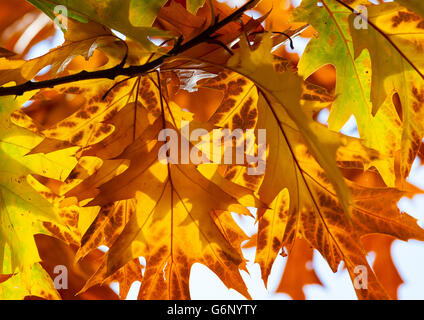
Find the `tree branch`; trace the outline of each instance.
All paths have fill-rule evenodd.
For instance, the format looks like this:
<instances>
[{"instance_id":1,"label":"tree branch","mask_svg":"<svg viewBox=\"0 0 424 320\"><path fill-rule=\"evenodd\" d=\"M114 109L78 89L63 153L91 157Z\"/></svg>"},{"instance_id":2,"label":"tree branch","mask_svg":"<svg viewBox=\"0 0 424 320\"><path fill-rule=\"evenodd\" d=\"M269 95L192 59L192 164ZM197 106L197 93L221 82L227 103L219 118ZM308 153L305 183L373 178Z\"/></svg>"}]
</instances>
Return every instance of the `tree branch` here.
<instances>
[{"instance_id":1,"label":"tree branch","mask_svg":"<svg viewBox=\"0 0 424 320\"><path fill-rule=\"evenodd\" d=\"M168 53L142 65L125 67L121 64L109 69L95 71L89 72L85 71L75 74L38 82L30 81L19 85L7 87L0 87L0 96L17 95L21 95L26 92L46 88L52 88L58 85L86 80L101 79L109 79L113 80L119 76L125 76L132 77L150 72L158 67L170 58L178 55L204 42L207 42L214 33L229 23L240 18L245 11L254 7L260 0L249 0L249 1L224 19L213 24L194 38L184 43L180 40Z\"/></svg>"}]
</instances>

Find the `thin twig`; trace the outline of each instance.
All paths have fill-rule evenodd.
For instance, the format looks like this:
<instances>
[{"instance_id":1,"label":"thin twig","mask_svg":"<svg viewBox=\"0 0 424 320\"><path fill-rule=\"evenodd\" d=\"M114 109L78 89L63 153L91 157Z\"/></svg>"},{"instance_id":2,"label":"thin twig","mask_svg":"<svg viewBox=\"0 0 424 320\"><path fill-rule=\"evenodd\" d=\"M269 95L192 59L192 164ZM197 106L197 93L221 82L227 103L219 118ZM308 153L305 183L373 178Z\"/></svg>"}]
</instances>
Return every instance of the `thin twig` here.
<instances>
[{"instance_id":1,"label":"thin twig","mask_svg":"<svg viewBox=\"0 0 424 320\"><path fill-rule=\"evenodd\" d=\"M128 77L115 83L108 89L102 97L102 100L105 100L109 93L115 88L119 85L131 79L132 79L132 77Z\"/></svg>"},{"instance_id":2,"label":"thin twig","mask_svg":"<svg viewBox=\"0 0 424 320\"><path fill-rule=\"evenodd\" d=\"M291 49L294 50L294 43L292 37L287 34L288 33L276 31L271 31L272 34L276 34L283 35L289 40L290 46ZM256 31L251 33L250 32L249 36L258 34L262 34L266 32L264 31Z\"/></svg>"},{"instance_id":3,"label":"thin twig","mask_svg":"<svg viewBox=\"0 0 424 320\"><path fill-rule=\"evenodd\" d=\"M212 37L206 41L209 43L218 45L227 51L230 55L234 55L233 51L226 45L221 41L215 38Z\"/></svg>"},{"instance_id":4,"label":"thin twig","mask_svg":"<svg viewBox=\"0 0 424 320\"><path fill-rule=\"evenodd\" d=\"M102 100L105 100L106 98L109 94L114 88L122 83L134 78L134 76L132 77L128 77L122 80L115 83L108 89L104 95L103 94ZM124 66L126 61L128 57L128 53L129 49L127 44L125 43L127 47L127 52L124 58L121 63L122 66ZM170 39L165 40L158 46L161 47L170 41L174 40L176 39L172 38ZM147 60L149 63L156 53L154 51L149 57Z\"/></svg>"},{"instance_id":5,"label":"thin twig","mask_svg":"<svg viewBox=\"0 0 424 320\"><path fill-rule=\"evenodd\" d=\"M244 35L246 39L248 45L251 51L252 49L253 51L253 49L250 43L249 38L249 37L246 30L243 22L241 18L240 17L239 22L240 24Z\"/></svg>"},{"instance_id":6,"label":"thin twig","mask_svg":"<svg viewBox=\"0 0 424 320\"><path fill-rule=\"evenodd\" d=\"M137 120L138 102L140 90L141 76L139 76L136 88L136 92L134 108L134 120L133 137L133 143L136 139L137 127Z\"/></svg>"},{"instance_id":7,"label":"thin twig","mask_svg":"<svg viewBox=\"0 0 424 320\"><path fill-rule=\"evenodd\" d=\"M287 33L283 32L280 32L274 31L271 33L283 35L289 40L290 46L291 49L294 50L294 44L292 39Z\"/></svg>"}]
</instances>

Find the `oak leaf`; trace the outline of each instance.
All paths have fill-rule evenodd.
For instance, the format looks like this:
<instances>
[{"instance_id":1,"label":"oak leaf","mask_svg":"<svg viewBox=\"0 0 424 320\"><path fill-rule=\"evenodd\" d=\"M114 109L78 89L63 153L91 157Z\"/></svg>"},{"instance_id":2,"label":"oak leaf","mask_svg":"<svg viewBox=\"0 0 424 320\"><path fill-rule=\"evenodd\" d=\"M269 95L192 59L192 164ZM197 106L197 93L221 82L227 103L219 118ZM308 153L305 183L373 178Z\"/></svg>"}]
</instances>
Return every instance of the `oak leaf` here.
<instances>
[{"instance_id":1,"label":"oak leaf","mask_svg":"<svg viewBox=\"0 0 424 320\"><path fill-rule=\"evenodd\" d=\"M27 178L29 174L36 174L60 180L64 180L76 163L68 154L59 152L55 154L45 155L36 155L24 156L44 138L14 124L10 120L11 113L18 108L18 103L11 98L1 98L0 129L0 156L3 167L0 184L1 194L1 240L0 273L5 274L16 274L2 284L5 291L10 284L21 289L15 293L24 296L33 290L35 295L43 294L52 297L57 295L44 271L38 264L40 260L33 234L40 233L41 229L37 226L39 222L63 224L59 216L50 203L32 188ZM41 282L40 277L44 278Z\"/></svg>"},{"instance_id":2,"label":"oak leaf","mask_svg":"<svg viewBox=\"0 0 424 320\"><path fill-rule=\"evenodd\" d=\"M149 36L166 36L167 33L151 27L152 24L159 10L167 1L162 0L158 1L146 0L127 0L123 1L115 0L109 0L101 2L94 0L84 1L86 0L74 0L70 1L58 0L47 1L43 0L32 0L32 3L42 10L54 20L55 16L53 13L55 6L61 5L66 6L72 16L70 17L83 23L91 20L115 30L133 39L138 41L145 46L152 48L154 47L151 42L146 38Z\"/></svg>"},{"instance_id":3,"label":"oak leaf","mask_svg":"<svg viewBox=\"0 0 424 320\"><path fill-rule=\"evenodd\" d=\"M355 57L356 59L366 48L370 55L372 68L371 97L373 104L373 113L377 112L386 99L391 100L393 94L396 92L402 108L402 127L400 160L400 177L408 177L413 162L418 153L421 141L424 135L424 129L420 121L417 121L421 116L424 101L423 97L424 89L424 65L419 57L421 54L423 41L420 33L424 26L424 21L422 17L396 4L392 3L369 8L368 15L369 29L359 30L351 28ZM404 77L408 77L406 82ZM381 59L382 54L385 58Z\"/></svg>"},{"instance_id":4,"label":"oak leaf","mask_svg":"<svg viewBox=\"0 0 424 320\"><path fill-rule=\"evenodd\" d=\"M306 78L325 65L331 64L336 68L337 80L335 91L335 100L332 106L328 121L330 129L339 131L353 114L357 123L359 135L364 139L365 145L378 151L385 156L374 164L382 174L387 185L394 186L396 178L395 169L395 151L402 148L398 136L400 120L390 99L383 99L378 103L382 106L378 112L374 112L374 117L372 113L374 105L371 100L370 93L371 74L375 76L371 69L369 57L365 52L360 55L355 53L350 32L348 21L351 11L335 1L324 1L321 7L317 6L315 1L307 0L293 12L294 21L310 22L318 32L318 37L310 41L298 64L299 74Z\"/></svg>"},{"instance_id":5,"label":"oak leaf","mask_svg":"<svg viewBox=\"0 0 424 320\"><path fill-rule=\"evenodd\" d=\"M138 139L118 157L131 160L130 167L123 173L100 187L100 193L89 205L105 205L111 202L126 199L135 198L137 206L129 221L108 254L107 275L112 274L129 261L141 255L145 257L147 265L140 294L144 298L189 298L187 279L190 265L196 262L204 263L215 271L228 286L233 287L248 295L241 285L238 269L243 260L236 248L232 246L226 234L231 231L236 234L240 232L234 223L227 219L223 230L219 227L221 216L229 213L217 213L221 211L232 211L248 213L246 209L237 204L237 198L248 191L234 186L224 188L233 192L232 196L209 181L194 167L187 165L165 165L158 162L157 155L160 145L156 142L150 142ZM199 239L195 246L191 239ZM137 159L144 159L139 165ZM124 190L120 185L127 185Z\"/></svg>"},{"instance_id":6,"label":"oak leaf","mask_svg":"<svg viewBox=\"0 0 424 320\"><path fill-rule=\"evenodd\" d=\"M423 8L419 0L372 4L369 0L304 0L295 10L290 1L250 1L240 9L231 9L228 4L210 0L152 0L99 1L29 0L53 20L57 19L57 5L67 5L69 30L65 31L65 43L40 57L26 61L10 52L30 19L12 17L2 24L0 57L0 93L25 94L21 97L0 99L0 159L3 165L0 177L0 297L11 299L72 299L125 298L134 282L141 281L138 299L190 299L189 281L192 264L201 263L216 273L224 285L250 297L239 271L247 271L242 245L256 247L255 258L266 286L278 254L288 261L278 289L297 299L305 299L304 285L321 283L311 266L313 252L320 253L335 273L344 264L360 299L395 299L402 280L389 253L393 240L424 239L424 232L415 218L398 210L398 200L423 192L406 181L417 155L422 161L423 147L422 105L424 100L422 46ZM42 18L45 27L18 53L24 53L50 33L53 25L34 9L19 7L20 16L28 11ZM57 263L69 268L70 291L56 290L52 280ZM234 214L256 217L257 232L246 245L247 237ZM241 133L239 141L213 141L211 133L222 130ZM353 114L360 138L350 137L339 132ZM367 271L367 291L357 286L357 266ZM299 54L301 42L296 37L312 37L303 54ZM355 12L358 5L366 5L368 14ZM251 19L246 9L254 9L261 15ZM243 146L243 163L237 160L241 154L232 147ZM376 257L371 267L366 257L373 251ZM109 285L119 283L119 294L114 294ZM330 110L328 125L322 123L326 110ZM366 24L368 29L358 28L358 21ZM189 136L194 128L203 134ZM257 155L257 165L247 159ZM231 149L231 158L221 154Z\"/></svg>"}]
</instances>

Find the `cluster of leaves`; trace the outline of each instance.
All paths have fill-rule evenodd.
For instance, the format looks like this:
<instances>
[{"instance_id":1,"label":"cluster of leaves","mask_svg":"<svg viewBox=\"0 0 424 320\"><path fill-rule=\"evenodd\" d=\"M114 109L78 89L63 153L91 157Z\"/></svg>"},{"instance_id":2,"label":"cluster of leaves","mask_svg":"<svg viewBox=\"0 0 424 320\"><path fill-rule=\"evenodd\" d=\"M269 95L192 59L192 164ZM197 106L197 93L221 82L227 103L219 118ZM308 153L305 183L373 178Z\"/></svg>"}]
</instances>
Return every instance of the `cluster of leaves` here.
<instances>
[{"instance_id":1,"label":"cluster of leaves","mask_svg":"<svg viewBox=\"0 0 424 320\"><path fill-rule=\"evenodd\" d=\"M241 9L232 9L222 2L198 0L107 0L28 0L35 8L22 0L0 1L1 13L14 12L0 18L0 31L4 29L0 65L0 158L3 167L0 174L0 297L4 299L40 298L51 299L117 299L107 284L119 282L119 298L125 298L133 281L141 281L139 299L189 299L190 267L200 262L216 273L226 286L250 297L239 271L246 268L241 246L256 247L255 262L259 263L266 284L274 262L279 253L288 259L278 290L298 299L304 298L303 285L320 282L314 271L306 267L316 248L336 272L342 260L353 282L357 265L368 269L368 288L356 290L359 299L394 299L402 281L389 255L392 240L424 239L424 232L413 217L399 211L397 201L422 191L406 182L414 159L421 154L424 131L424 76L423 51L424 5L421 0L374 4L366 0L304 0L295 10L287 0L250 0ZM166 143L158 139L161 129L174 129L183 140L181 123L188 123L191 129L200 128L207 134L216 128L267 130L266 172L261 175L248 175L249 165L161 163L157 152ZM70 15L64 43L39 58L22 60L31 47L54 33L53 23L46 23L23 48L22 22L24 17L42 15L40 9L55 20L55 5L66 5ZM231 212L251 216L251 208L257 208L258 233L249 239L232 218ZM54 265L67 265L69 272L70 290L56 290L52 281ZM313 37L301 57L286 51L286 47L298 36ZM353 114L356 119L361 140L338 132ZM328 127L316 121L319 111L330 108ZM202 153L198 141L188 141L190 155ZM369 250L378 253L372 268L365 259ZM262 14L260 19L252 19L243 12L253 8ZM357 16L357 5L367 5L368 17ZM367 30L353 27L357 18L366 19ZM98 249L102 244L110 248L105 254ZM117 37L112 29L126 36L125 41ZM140 264L139 257L144 257L145 265Z\"/></svg>"}]
</instances>

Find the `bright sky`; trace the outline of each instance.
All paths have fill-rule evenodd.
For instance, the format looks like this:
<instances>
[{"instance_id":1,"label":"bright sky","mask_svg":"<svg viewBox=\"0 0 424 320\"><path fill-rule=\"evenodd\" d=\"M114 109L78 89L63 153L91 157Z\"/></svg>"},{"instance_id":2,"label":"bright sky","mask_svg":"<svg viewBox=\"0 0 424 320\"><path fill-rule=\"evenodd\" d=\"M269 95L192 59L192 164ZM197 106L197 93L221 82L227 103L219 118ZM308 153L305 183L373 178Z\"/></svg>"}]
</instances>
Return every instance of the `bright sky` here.
<instances>
[{"instance_id":1,"label":"bright sky","mask_svg":"<svg viewBox=\"0 0 424 320\"><path fill-rule=\"evenodd\" d=\"M398 290L400 299L424 299L424 243L413 241L406 242L400 241L395 241L392 247L392 256L401 276L405 282ZM307 299L357 299L346 269L333 274L326 262L316 250L314 254L313 265L317 274L324 286L314 285L309 285L304 288ZM284 269L286 259L278 256L274 264L270 277L267 290L260 276L259 265L251 263L254 259L254 249L244 250L245 257L249 260L248 266L249 274L241 272L253 299L291 299L288 295L275 292ZM192 268L190 279L190 291L192 299L209 299L218 300L245 299L237 292L227 288L213 272L201 264L195 264ZM420 226L424 226L424 195L420 195L411 199L402 199L399 203L399 208L418 219ZM52 48L63 42L63 34L59 31L53 40L41 42L29 52L27 58L32 58L42 55ZM420 167L417 160L408 180L419 187L424 188L424 167ZM251 235L255 233L254 221L250 218L239 219L235 216L236 220L247 234ZM358 138L355 119L353 115L341 132ZM302 53L309 39L298 39L294 41L296 52ZM136 299L140 283L136 281L131 289L127 299ZM326 123L329 111L323 110L319 117L319 122ZM227 0L232 5L240 5L246 2L241 0ZM256 17L258 13L250 9L249 14ZM371 263L374 257L371 253L368 259ZM295 5L299 4L301 0L292 0ZM118 290L117 285L112 285L113 290Z\"/></svg>"}]
</instances>

